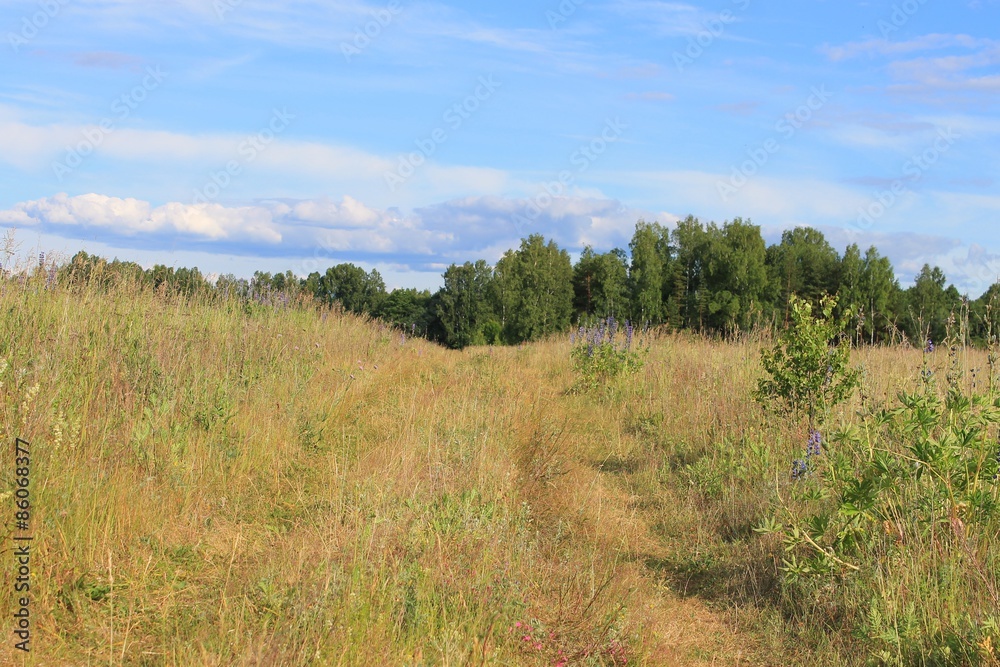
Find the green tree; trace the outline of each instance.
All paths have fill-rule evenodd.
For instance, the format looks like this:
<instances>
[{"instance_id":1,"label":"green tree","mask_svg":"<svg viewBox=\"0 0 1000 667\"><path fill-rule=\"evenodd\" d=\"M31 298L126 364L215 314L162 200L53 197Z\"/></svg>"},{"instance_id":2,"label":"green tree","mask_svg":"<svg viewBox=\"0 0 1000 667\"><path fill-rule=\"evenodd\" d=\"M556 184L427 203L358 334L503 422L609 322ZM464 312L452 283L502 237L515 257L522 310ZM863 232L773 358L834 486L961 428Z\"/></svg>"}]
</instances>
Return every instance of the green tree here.
<instances>
[{"instance_id":1,"label":"green tree","mask_svg":"<svg viewBox=\"0 0 1000 667\"><path fill-rule=\"evenodd\" d=\"M931 267L926 263L916 277L913 286L906 290L906 304L908 309L907 332L911 340L922 346L927 337L937 342L944 340L947 334L949 317L958 310L961 305L962 297L954 286L946 287L946 276L939 267Z\"/></svg>"},{"instance_id":2,"label":"green tree","mask_svg":"<svg viewBox=\"0 0 1000 667\"><path fill-rule=\"evenodd\" d=\"M596 254L591 246L586 246L573 271L574 309L578 316L595 316L599 318L613 317L620 318L626 317L629 311L627 258L623 250L617 249L601 254Z\"/></svg>"},{"instance_id":3,"label":"green tree","mask_svg":"<svg viewBox=\"0 0 1000 667\"><path fill-rule=\"evenodd\" d=\"M385 297L385 285L379 273L374 269L368 274L361 267L345 263L328 268L324 275L319 279L316 297L326 303L339 302L344 309L357 314L374 314Z\"/></svg>"},{"instance_id":4,"label":"green tree","mask_svg":"<svg viewBox=\"0 0 1000 667\"><path fill-rule=\"evenodd\" d=\"M974 339L977 343L989 345L997 345L997 336L1000 336L1000 280L992 285L977 299L970 306L970 327Z\"/></svg>"},{"instance_id":5,"label":"green tree","mask_svg":"<svg viewBox=\"0 0 1000 667\"><path fill-rule=\"evenodd\" d=\"M671 235L674 257L664 290L669 293L667 300L667 309L671 324L679 328L704 328L707 311L707 301L704 287L706 247L709 241L705 228L697 218L689 216L677 224Z\"/></svg>"},{"instance_id":6,"label":"green tree","mask_svg":"<svg viewBox=\"0 0 1000 667\"><path fill-rule=\"evenodd\" d=\"M408 334L414 330L422 334L428 330L430 314L428 310L432 294L428 291L419 291L415 289L393 289L381 303L376 314L380 318L405 330Z\"/></svg>"},{"instance_id":7,"label":"green tree","mask_svg":"<svg viewBox=\"0 0 1000 667\"><path fill-rule=\"evenodd\" d=\"M789 304L791 295L797 295L813 303L818 303L822 296L837 293L837 275L839 267L839 256L820 231L809 227L798 227L783 233L781 242L768 248L768 261L774 308L787 323L790 316Z\"/></svg>"},{"instance_id":8,"label":"green tree","mask_svg":"<svg viewBox=\"0 0 1000 667\"><path fill-rule=\"evenodd\" d=\"M663 323L665 314L663 295L665 265L663 240L665 232L657 222L649 223L639 220L630 244L631 262L628 279L633 319L637 322Z\"/></svg>"},{"instance_id":9,"label":"green tree","mask_svg":"<svg viewBox=\"0 0 1000 667\"><path fill-rule=\"evenodd\" d=\"M730 222L726 222L720 230L713 222L705 231L703 240L696 251L702 255L698 262L704 267L703 289L707 292L707 306L706 323L714 330L730 333L736 330L749 328L760 309L760 302L767 286L766 247L758 226L737 218Z\"/></svg>"},{"instance_id":10,"label":"green tree","mask_svg":"<svg viewBox=\"0 0 1000 667\"><path fill-rule=\"evenodd\" d=\"M550 240L547 244L541 235L532 235L522 241L519 250L506 252L496 266L495 304L501 316L504 340L510 343L532 340L566 329L570 326L573 307L573 270L568 253Z\"/></svg>"},{"instance_id":11,"label":"green tree","mask_svg":"<svg viewBox=\"0 0 1000 667\"><path fill-rule=\"evenodd\" d=\"M492 271L485 261L480 260L474 263L468 262L462 265L451 265L444 274L444 286L433 298L433 309L439 329L438 337L444 344L454 348L463 348L470 345L487 343L483 330L493 318L493 312L490 306L489 297Z\"/></svg>"},{"instance_id":12,"label":"green tree","mask_svg":"<svg viewBox=\"0 0 1000 667\"><path fill-rule=\"evenodd\" d=\"M877 343L891 340L896 327L897 315L896 309L900 291L889 258L880 256L876 248L871 246L862 259L858 245L851 244L840 261L838 301L841 312L853 312L852 334L857 342Z\"/></svg>"}]
</instances>

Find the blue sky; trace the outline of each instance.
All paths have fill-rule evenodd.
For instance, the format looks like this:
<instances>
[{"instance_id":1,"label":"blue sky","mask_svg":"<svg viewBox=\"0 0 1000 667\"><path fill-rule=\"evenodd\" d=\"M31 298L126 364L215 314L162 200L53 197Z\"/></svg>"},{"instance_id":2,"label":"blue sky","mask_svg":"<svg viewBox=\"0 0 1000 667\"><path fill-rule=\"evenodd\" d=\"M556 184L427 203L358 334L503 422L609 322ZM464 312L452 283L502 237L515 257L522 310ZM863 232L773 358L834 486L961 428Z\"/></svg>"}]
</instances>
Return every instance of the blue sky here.
<instances>
[{"instance_id":1,"label":"blue sky","mask_svg":"<svg viewBox=\"0 0 1000 667\"><path fill-rule=\"evenodd\" d=\"M259 0L0 0L0 227L15 227L23 249L71 254L81 248L111 257L247 275L258 269L307 273L345 260L378 269L391 286L436 287L447 264L482 258L493 261L529 233L541 233L569 249L626 247L638 218L669 224L689 214L720 223L738 216L761 225L769 242L794 225L817 226L841 252L848 243L875 244L892 259L904 285L925 262L940 265L955 284L975 297L1000 276L1000 114L999 0L865 2L729 0L698 2L619 0L512 1L492 6L460 2Z\"/></svg>"}]
</instances>

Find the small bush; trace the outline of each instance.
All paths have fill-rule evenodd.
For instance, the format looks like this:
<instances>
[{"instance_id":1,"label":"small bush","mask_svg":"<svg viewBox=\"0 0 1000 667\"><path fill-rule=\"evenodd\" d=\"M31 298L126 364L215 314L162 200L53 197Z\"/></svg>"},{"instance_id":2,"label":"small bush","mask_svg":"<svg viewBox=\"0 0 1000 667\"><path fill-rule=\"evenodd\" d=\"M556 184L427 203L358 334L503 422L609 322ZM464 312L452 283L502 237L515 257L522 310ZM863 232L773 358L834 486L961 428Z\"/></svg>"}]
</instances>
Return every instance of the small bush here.
<instances>
[{"instance_id":1,"label":"small bush","mask_svg":"<svg viewBox=\"0 0 1000 667\"><path fill-rule=\"evenodd\" d=\"M588 391L607 384L615 379L633 374L643 367L643 359L641 353L634 346L635 330L631 323L627 321L621 330L612 316L592 327L582 325L572 338L573 345L571 354L574 370L578 376L574 389Z\"/></svg>"},{"instance_id":2,"label":"small bush","mask_svg":"<svg viewBox=\"0 0 1000 667\"><path fill-rule=\"evenodd\" d=\"M794 295L791 300L792 326L786 329L773 349L762 351L762 365L768 376L760 380L754 398L766 407L777 407L795 415L808 415L810 426L818 424L833 406L846 400L858 384L858 372L849 366L850 342L843 334L846 317L838 320L833 317L837 302L835 297L824 297L820 303L820 315L814 315L812 305Z\"/></svg>"},{"instance_id":3,"label":"small bush","mask_svg":"<svg viewBox=\"0 0 1000 667\"><path fill-rule=\"evenodd\" d=\"M954 383L942 393L926 381L921 391L900 394L895 404L861 417L861 424L831 434L828 444L811 435L807 460L795 462L789 496L782 504L782 516L767 521L758 531L780 533L783 542L786 597L793 614L842 629L865 642L871 663L893 665L947 665L996 664L1000 613L998 602L1000 559L994 544L1000 529L1000 444L996 438L1000 420L1000 397L993 392L966 394Z\"/></svg>"}]
</instances>

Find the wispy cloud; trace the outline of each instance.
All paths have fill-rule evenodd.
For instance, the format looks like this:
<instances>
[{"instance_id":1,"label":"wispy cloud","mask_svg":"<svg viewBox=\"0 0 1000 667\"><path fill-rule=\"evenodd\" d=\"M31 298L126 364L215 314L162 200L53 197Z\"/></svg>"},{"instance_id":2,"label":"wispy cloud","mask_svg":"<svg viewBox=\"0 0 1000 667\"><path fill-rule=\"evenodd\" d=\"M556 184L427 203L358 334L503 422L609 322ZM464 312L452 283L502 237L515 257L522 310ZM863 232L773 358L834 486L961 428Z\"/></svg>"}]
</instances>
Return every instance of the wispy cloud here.
<instances>
[{"instance_id":1,"label":"wispy cloud","mask_svg":"<svg viewBox=\"0 0 1000 667\"><path fill-rule=\"evenodd\" d=\"M875 39L838 46L825 46L820 49L833 63L862 57L890 59L885 66L888 74L894 82L887 90L898 93L924 93L938 91L969 92L994 92L1000 90L1000 75L994 71L1000 63L1000 41L973 37L965 34L939 34L935 33L900 42L883 39ZM906 58L902 56L941 50L951 50L949 54Z\"/></svg>"},{"instance_id":2,"label":"wispy cloud","mask_svg":"<svg viewBox=\"0 0 1000 667\"><path fill-rule=\"evenodd\" d=\"M629 18L641 20L642 24L665 36L682 36L695 35L705 30L706 23L717 18L717 14L689 3L673 2L666 2L655 0L619 0L611 5L611 9Z\"/></svg>"},{"instance_id":3,"label":"wispy cloud","mask_svg":"<svg viewBox=\"0 0 1000 667\"><path fill-rule=\"evenodd\" d=\"M96 52L87 52L75 54L74 59L75 64L82 67L88 67L112 69L138 69L144 62L143 58L130 54L108 51L98 51Z\"/></svg>"},{"instance_id":4,"label":"wispy cloud","mask_svg":"<svg viewBox=\"0 0 1000 667\"><path fill-rule=\"evenodd\" d=\"M943 34L935 33L900 42L882 38L848 43L840 46L823 45L819 50L832 61L838 62L862 56L891 56L938 49L957 47L972 49L990 45L992 40L975 38L965 34Z\"/></svg>"}]
</instances>

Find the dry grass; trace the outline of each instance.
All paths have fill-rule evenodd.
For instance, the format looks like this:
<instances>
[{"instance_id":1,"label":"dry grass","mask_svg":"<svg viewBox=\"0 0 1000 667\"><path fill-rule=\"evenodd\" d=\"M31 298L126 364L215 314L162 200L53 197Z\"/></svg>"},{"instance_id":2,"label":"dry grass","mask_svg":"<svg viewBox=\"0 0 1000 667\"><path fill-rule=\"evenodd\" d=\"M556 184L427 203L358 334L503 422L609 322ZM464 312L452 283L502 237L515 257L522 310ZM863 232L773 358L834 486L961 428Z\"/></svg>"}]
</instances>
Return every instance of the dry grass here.
<instances>
[{"instance_id":1,"label":"dry grass","mask_svg":"<svg viewBox=\"0 0 1000 667\"><path fill-rule=\"evenodd\" d=\"M557 340L525 347L451 352L338 313L187 301L125 285L109 292L6 282L0 288L3 442L24 438L32 443L32 592L33 650L29 657L14 654L9 636L0 649L3 663L38 665L433 665L586 664L717 665L836 661L836 651L818 655L793 648L765 603L778 585L773 542L754 537L750 528L768 508L770 488L800 445L800 428L766 419L748 397L759 373L759 343L723 344L680 335L656 340L642 373L600 394L573 394L568 341ZM862 354L870 396L890 395L919 364L919 353L874 350ZM13 595L0 596L0 615L12 617ZM0 471L3 489L13 488L13 465ZM11 568L4 567L3 590L13 590Z\"/></svg>"},{"instance_id":2,"label":"dry grass","mask_svg":"<svg viewBox=\"0 0 1000 667\"><path fill-rule=\"evenodd\" d=\"M650 575L642 556L663 548L634 497L603 466L629 455L638 436L627 429L629 398L601 402L564 392L572 384L565 345L556 342L524 348L450 352L342 314L186 301L124 285L108 294L94 288L46 290L33 282L3 284L3 441L21 437L32 443L32 595L33 649L25 664L247 665L342 664L554 664L565 657L573 664L710 664L746 653L746 641L697 601L680 599ZM5 641L2 661L22 662ZM0 612L10 619L12 595L4 595ZM13 468L2 470L5 489L13 486ZM12 591L11 569L4 568L4 590Z\"/></svg>"}]
</instances>

